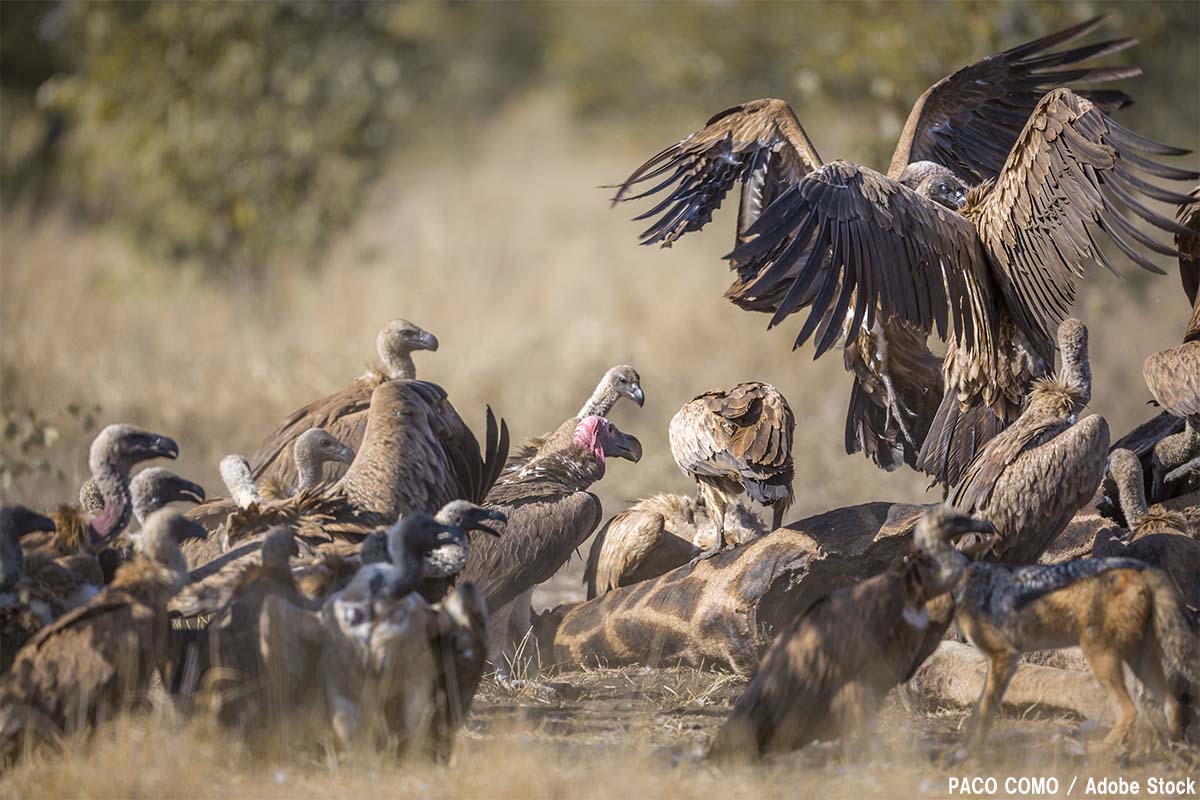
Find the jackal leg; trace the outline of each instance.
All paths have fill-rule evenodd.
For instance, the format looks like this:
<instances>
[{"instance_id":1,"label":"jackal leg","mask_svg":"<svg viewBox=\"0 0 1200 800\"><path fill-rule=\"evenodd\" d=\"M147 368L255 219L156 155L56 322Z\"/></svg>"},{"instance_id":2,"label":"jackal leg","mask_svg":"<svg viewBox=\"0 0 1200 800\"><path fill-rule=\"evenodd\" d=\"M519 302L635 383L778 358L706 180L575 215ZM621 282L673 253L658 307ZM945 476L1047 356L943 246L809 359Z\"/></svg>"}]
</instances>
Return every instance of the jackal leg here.
<instances>
[{"instance_id":1,"label":"jackal leg","mask_svg":"<svg viewBox=\"0 0 1200 800\"><path fill-rule=\"evenodd\" d=\"M1162 702L1167 724L1167 734L1173 740L1179 739L1182 733L1184 718L1184 708L1169 682L1156 649L1148 646L1143 646L1140 653L1127 661L1131 669L1144 686Z\"/></svg>"},{"instance_id":2,"label":"jackal leg","mask_svg":"<svg viewBox=\"0 0 1200 800\"><path fill-rule=\"evenodd\" d=\"M977 752L989 732L1006 689L1017 667L1019 653L1012 651L987 652L989 660L989 670L981 698L971 718L967 742L967 750L972 753Z\"/></svg>"},{"instance_id":3,"label":"jackal leg","mask_svg":"<svg viewBox=\"0 0 1200 800\"><path fill-rule=\"evenodd\" d=\"M1099 683L1115 698L1119 707L1119 719L1103 740L1103 747L1110 748L1120 743L1128 733L1137 716L1136 707L1129 694L1124 679L1123 660L1118 652L1107 643L1090 636L1082 636L1080 643L1081 650Z\"/></svg>"}]
</instances>

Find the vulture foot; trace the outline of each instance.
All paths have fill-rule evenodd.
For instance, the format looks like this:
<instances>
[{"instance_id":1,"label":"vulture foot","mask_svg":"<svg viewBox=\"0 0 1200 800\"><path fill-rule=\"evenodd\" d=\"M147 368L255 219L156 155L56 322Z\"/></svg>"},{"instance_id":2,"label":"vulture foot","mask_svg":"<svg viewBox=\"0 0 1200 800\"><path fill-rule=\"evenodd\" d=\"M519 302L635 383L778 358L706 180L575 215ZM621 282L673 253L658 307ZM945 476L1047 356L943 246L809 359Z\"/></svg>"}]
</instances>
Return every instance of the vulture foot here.
<instances>
[{"instance_id":1,"label":"vulture foot","mask_svg":"<svg viewBox=\"0 0 1200 800\"><path fill-rule=\"evenodd\" d=\"M1191 474L1200 474L1200 455L1172 470L1165 475L1165 483L1172 483L1187 477Z\"/></svg>"},{"instance_id":2,"label":"vulture foot","mask_svg":"<svg viewBox=\"0 0 1200 800\"><path fill-rule=\"evenodd\" d=\"M889 426L892 419L894 419L904 438L911 447L919 449L919 447L910 431L905 419L915 419L917 415L906 407L900 399L898 394L895 390L892 379L884 366L881 370L880 376L886 391L886 409L885 428Z\"/></svg>"}]
</instances>

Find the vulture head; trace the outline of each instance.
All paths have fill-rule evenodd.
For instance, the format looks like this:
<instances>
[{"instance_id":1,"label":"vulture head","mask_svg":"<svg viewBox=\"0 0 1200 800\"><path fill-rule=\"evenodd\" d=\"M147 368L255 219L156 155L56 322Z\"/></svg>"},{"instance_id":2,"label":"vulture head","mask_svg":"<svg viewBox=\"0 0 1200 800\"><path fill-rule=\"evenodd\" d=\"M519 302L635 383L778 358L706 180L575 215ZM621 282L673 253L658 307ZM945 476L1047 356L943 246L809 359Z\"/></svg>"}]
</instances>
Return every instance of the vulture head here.
<instances>
[{"instance_id":1,"label":"vulture head","mask_svg":"<svg viewBox=\"0 0 1200 800\"><path fill-rule=\"evenodd\" d=\"M137 546L141 553L169 570L172 574L173 588L177 591L186 585L189 573L187 561L180 547L181 543L188 539L202 539L207 537L207 532L202 525L171 509L161 509L149 515L137 542Z\"/></svg>"},{"instance_id":2,"label":"vulture head","mask_svg":"<svg viewBox=\"0 0 1200 800\"><path fill-rule=\"evenodd\" d=\"M965 208L967 201L968 185L958 178L950 169L930 161L917 161L906 166L900 178L900 183L941 205L957 212Z\"/></svg>"},{"instance_id":3,"label":"vulture head","mask_svg":"<svg viewBox=\"0 0 1200 800\"><path fill-rule=\"evenodd\" d=\"M424 561L424 576L434 578L444 578L457 574L466 564L470 550L469 532L475 530L494 536L500 536L500 532L486 523L490 522L505 523L508 517L502 512L482 507L468 501L459 499L446 504L436 515L436 520L449 526L451 530L438 534L439 544L429 552Z\"/></svg>"},{"instance_id":4,"label":"vulture head","mask_svg":"<svg viewBox=\"0 0 1200 800\"><path fill-rule=\"evenodd\" d=\"M0 506L0 590L4 590L18 579L21 573L23 565L23 558L19 540L28 533L40 531L56 531L55 523L49 518L20 505Z\"/></svg>"},{"instance_id":5,"label":"vulture head","mask_svg":"<svg viewBox=\"0 0 1200 800\"><path fill-rule=\"evenodd\" d=\"M87 534L89 547L98 549L124 529L132 513L129 491L129 473L133 466L143 461L159 458L177 458L179 450L173 439L126 424L114 424L106 427L93 441L89 455L89 469L104 499L103 509L89 523Z\"/></svg>"},{"instance_id":6,"label":"vulture head","mask_svg":"<svg viewBox=\"0 0 1200 800\"><path fill-rule=\"evenodd\" d=\"M611 421L599 416L592 416L584 419L578 424L573 435L573 444L594 454L602 468L607 457L623 458L636 463L642 457L642 447L638 438L620 431Z\"/></svg>"},{"instance_id":7,"label":"vulture head","mask_svg":"<svg viewBox=\"0 0 1200 800\"><path fill-rule=\"evenodd\" d=\"M401 566L409 564L420 564L426 555L440 543L439 534L446 532L461 532L456 528L437 521L433 516L423 512L412 512L405 515L387 531L387 552L393 566Z\"/></svg>"},{"instance_id":8,"label":"vulture head","mask_svg":"<svg viewBox=\"0 0 1200 800\"><path fill-rule=\"evenodd\" d=\"M148 515L173 502L203 503L206 498L204 488L161 467L152 467L141 471L132 481L130 487L134 515L143 525Z\"/></svg>"},{"instance_id":9,"label":"vulture head","mask_svg":"<svg viewBox=\"0 0 1200 800\"><path fill-rule=\"evenodd\" d=\"M644 405L645 397L642 389L638 372L631 365L618 365L609 369L604 378L604 383L606 387L620 396L627 397L640 407Z\"/></svg>"},{"instance_id":10,"label":"vulture head","mask_svg":"<svg viewBox=\"0 0 1200 800\"><path fill-rule=\"evenodd\" d=\"M245 457L235 454L230 454L222 458L219 467L220 476L234 502L243 509L262 501L252 476L250 466Z\"/></svg>"},{"instance_id":11,"label":"vulture head","mask_svg":"<svg viewBox=\"0 0 1200 800\"><path fill-rule=\"evenodd\" d=\"M967 558L951 546L951 542L969 534L980 534L993 538L996 532L991 522L955 511L946 506L937 506L926 512L918 522L914 534L914 549L918 554L929 558L928 571L925 577L927 595L933 596L951 588L959 580Z\"/></svg>"},{"instance_id":12,"label":"vulture head","mask_svg":"<svg viewBox=\"0 0 1200 800\"><path fill-rule=\"evenodd\" d=\"M411 353L420 350L438 351L438 340L433 334L406 320L397 319L389 322L382 328L377 338L377 351L390 379L411 378L412 367Z\"/></svg>"},{"instance_id":13,"label":"vulture head","mask_svg":"<svg viewBox=\"0 0 1200 800\"><path fill-rule=\"evenodd\" d=\"M289 569L289 561L291 557L299 556L300 552L292 531L288 528L281 526L272 527L265 535L261 545L261 557L263 566L269 571L274 572L285 571Z\"/></svg>"},{"instance_id":14,"label":"vulture head","mask_svg":"<svg viewBox=\"0 0 1200 800\"><path fill-rule=\"evenodd\" d=\"M500 511L482 507L469 501L458 499L447 504L436 514L436 519L444 524L456 527L466 531L478 530L494 536L500 536L499 532L485 523L491 521L502 523L507 522L507 515Z\"/></svg>"},{"instance_id":15,"label":"vulture head","mask_svg":"<svg viewBox=\"0 0 1200 800\"><path fill-rule=\"evenodd\" d=\"M344 444L323 428L312 428L297 437L293 446L294 457L297 464L310 463L318 467L328 462L351 464L355 457L354 449Z\"/></svg>"}]
</instances>

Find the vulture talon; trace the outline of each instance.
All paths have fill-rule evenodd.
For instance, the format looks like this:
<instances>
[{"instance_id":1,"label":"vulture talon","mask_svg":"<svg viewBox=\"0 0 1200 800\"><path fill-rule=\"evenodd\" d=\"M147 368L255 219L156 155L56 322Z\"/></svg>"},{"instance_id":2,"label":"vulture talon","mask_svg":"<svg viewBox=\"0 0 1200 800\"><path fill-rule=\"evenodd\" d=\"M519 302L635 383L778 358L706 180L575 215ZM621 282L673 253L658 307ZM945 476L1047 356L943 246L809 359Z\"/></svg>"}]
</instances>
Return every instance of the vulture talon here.
<instances>
[{"instance_id":1,"label":"vulture talon","mask_svg":"<svg viewBox=\"0 0 1200 800\"><path fill-rule=\"evenodd\" d=\"M1169 484L1185 478L1191 474L1200 474L1200 455L1172 470L1165 475L1164 482Z\"/></svg>"},{"instance_id":2,"label":"vulture talon","mask_svg":"<svg viewBox=\"0 0 1200 800\"><path fill-rule=\"evenodd\" d=\"M895 390L890 375L886 372L881 372L881 378L886 391L887 401L885 424L889 424L893 418L907 443L915 449L919 449L919 447L905 422L905 417L916 418L916 414L907 409L903 404Z\"/></svg>"}]
</instances>

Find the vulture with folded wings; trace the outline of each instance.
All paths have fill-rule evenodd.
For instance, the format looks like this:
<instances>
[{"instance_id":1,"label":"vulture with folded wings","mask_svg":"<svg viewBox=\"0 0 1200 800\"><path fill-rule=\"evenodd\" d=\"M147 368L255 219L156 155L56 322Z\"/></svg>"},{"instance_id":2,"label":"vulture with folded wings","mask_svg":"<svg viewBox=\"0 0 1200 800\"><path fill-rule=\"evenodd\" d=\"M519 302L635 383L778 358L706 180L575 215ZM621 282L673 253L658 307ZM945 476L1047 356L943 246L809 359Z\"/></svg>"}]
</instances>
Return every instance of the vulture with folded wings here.
<instances>
[{"instance_id":1,"label":"vulture with folded wings","mask_svg":"<svg viewBox=\"0 0 1200 800\"><path fill-rule=\"evenodd\" d=\"M1070 91L1066 84L1105 82L1141 74L1136 67L1079 67L1087 59L1124 50L1135 42L1126 37L1060 51L1054 49L1092 32L1102 20L1095 19L983 59L938 82L917 99L886 174L846 161L823 162L789 105L778 99L757 100L722 111L706 127L649 159L620 186L613 202L669 193L640 218L659 217L641 236L642 243L669 246L683 234L703 228L735 183L742 183L735 250L728 256L737 278L725 295L742 308L772 313L771 327L804 307L809 309L795 346L814 338L817 357L845 337L844 362L854 378L845 436L847 452L863 451L885 470L907 463L952 486L985 442L1016 418L1032 381L1053 371L1054 330L1070 309L1084 264L1095 261L1116 272L1099 243L1106 236L1130 259L1149 271L1161 272L1136 246L1171 256L1175 251L1135 226L1138 218L1163 231L1179 233L1182 226L1145 206L1145 198L1177 203L1186 198L1148 182L1142 175L1193 181L1198 174L1157 163L1145 156L1187 153L1135 134L1112 121L1106 113L1130 102L1126 94L1111 90ZM949 344L940 369L925 340L934 331Z\"/></svg>"}]
</instances>

